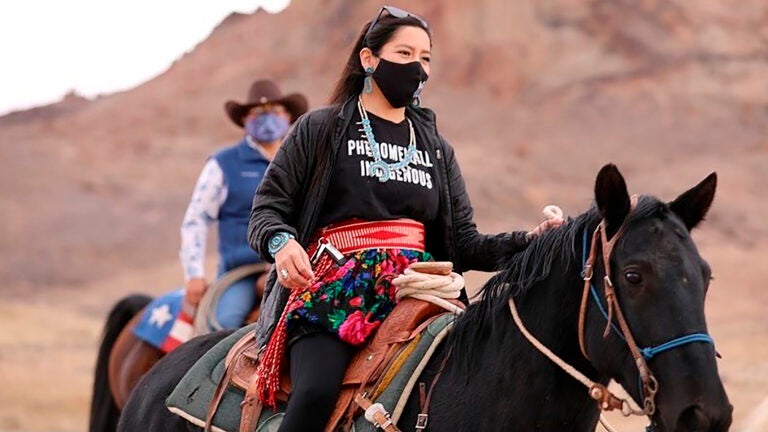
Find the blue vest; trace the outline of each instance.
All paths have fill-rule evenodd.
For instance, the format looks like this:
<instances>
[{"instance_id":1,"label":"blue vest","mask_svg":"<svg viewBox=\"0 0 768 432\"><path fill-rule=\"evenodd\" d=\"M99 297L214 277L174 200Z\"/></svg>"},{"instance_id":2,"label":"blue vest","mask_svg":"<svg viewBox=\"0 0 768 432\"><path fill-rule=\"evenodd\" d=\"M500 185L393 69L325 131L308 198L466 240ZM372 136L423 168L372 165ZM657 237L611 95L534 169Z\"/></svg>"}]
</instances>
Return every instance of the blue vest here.
<instances>
[{"instance_id":1,"label":"blue vest","mask_svg":"<svg viewBox=\"0 0 768 432\"><path fill-rule=\"evenodd\" d=\"M218 229L218 249L220 256L219 268L224 271L228 271L239 266L262 261L260 256L248 245L247 230L254 194L269 164L268 160L258 151L249 146L244 138L239 144L223 149L212 156L219 164L223 172L224 183L228 190L226 199L219 210Z\"/></svg>"}]
</instances>

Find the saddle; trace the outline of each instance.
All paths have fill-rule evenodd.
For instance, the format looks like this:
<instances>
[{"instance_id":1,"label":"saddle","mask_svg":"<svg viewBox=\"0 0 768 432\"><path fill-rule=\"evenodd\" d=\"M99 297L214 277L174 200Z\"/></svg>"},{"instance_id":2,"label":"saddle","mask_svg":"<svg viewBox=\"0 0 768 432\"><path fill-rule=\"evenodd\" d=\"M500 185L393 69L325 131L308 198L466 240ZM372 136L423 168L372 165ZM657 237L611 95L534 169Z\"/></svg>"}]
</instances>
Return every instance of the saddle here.
<instances>
[{"instance_id":1,"label":"saddle","mask_svg":"<svg viewBox=\"0 0 768 432\"><path fill-rule=\"evenodd\" d=\"M357 352L346 371L342 384L342 390L333 413L326 428L326 432L349 429L359 404L355 402L355 396L366 395L373 398L386 387L393 374L393 370L407 357L410 344L438 316L446 311L435 304L412 298L404 298L396 306L369 342ZM225 372L212 399L206 420L206 431L210 430L212 420L219 404L228 386L233 386L246 391L242 406L239 432L253 432L261 415L262 405L257 397L255 385L259 354L259 348L256 344L254 332L249 332L231 348L225 360ZM279 400L286 401L291 391L290 380L287 374L283 374L279 392L277 396ZM458 306L464 307L459 301L451 301Z\"/></svg>"}]
</instances>

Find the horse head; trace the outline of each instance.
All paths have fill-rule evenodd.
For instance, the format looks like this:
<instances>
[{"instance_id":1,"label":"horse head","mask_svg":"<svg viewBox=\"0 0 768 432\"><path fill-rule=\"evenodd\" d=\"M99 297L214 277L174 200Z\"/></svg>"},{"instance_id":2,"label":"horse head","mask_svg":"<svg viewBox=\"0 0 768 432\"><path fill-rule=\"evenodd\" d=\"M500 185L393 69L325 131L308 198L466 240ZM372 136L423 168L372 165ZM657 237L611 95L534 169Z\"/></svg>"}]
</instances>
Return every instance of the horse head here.
<instances>
[{"instance_id":1,"label":"horse head","mask_svg":"<svg viewBox=\"0 0 768 432\"><path fill-rule=\"evenodd\" d=\"M730 425L732 409L718 374L715 348L708 334L704 310L705 298L711 277L710 267L700 255L689 233L703 220L713 200L717 179L714 173L668 204L648 196L641 196L635 204L629 194L623 177L614 165L606 165L598 174L595 186L595 199L602 222L593 237L602 236L596 243L591 287L584 290L583 327L582 350L595 369L619 382L651 418L654 431L727 431ZM616 303L610 304L612 294Z\"/></svg>"}]
</instances>

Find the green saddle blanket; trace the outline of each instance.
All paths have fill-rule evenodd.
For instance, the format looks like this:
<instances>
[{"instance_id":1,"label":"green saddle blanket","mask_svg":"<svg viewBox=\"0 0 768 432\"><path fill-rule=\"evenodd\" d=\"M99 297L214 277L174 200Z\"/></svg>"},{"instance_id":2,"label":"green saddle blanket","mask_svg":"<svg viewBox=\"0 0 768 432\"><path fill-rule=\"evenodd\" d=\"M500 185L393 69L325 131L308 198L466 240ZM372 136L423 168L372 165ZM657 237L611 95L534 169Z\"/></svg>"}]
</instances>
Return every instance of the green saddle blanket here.
<instances>
[{"instance_id":1,"label":"green saddle blanket","mask_svg":"<svg viewBox=\"0 0 768 432\"><path fill-rule=\"evenodd\" d=\"M220 342L201 357L182 379L165 402L169 410L198 426L204 427L209 405L218 383L224 372L224 360L231 347L243 336L254 328L253 324L240 329ZM451 329L456 316L451 313L445 313L438 317L424 329L413 352L404 362L387 387L373 402L380 402L392 415L393 423L397 423L416 381L437 347ZM217 432L238 432L240 416L240 404L244 397L244 391L229 386L213 419L213 430ZM265 406L260 417L256 431L261 432L277 431L283 416L284 404L278 403L276 412ZM374 432L378 430L361 415L355 420L352 432Z\"/></svg>"}]
</instances>

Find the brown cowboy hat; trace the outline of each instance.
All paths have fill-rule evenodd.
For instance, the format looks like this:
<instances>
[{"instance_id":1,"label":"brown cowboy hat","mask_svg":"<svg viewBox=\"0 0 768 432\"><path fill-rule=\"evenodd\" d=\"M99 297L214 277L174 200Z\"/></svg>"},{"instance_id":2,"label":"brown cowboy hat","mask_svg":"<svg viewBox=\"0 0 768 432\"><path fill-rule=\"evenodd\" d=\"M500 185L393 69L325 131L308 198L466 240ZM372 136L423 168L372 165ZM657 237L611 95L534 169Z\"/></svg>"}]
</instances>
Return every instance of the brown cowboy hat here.
<instances>
[{"instance_id":1,"label":"brown cowboy hat","mask_svg":"<svg viewBox=\"0 0 768 432\"><path fill-rule=\"evenodd\" d=\"M295 93L284 96L275 82L267 79L255 81L251 86L248 93L247 101L243 104L231 100L226 102L224 106L226 113L233 122L242 128L244 126L243 119L253 107L265 104L281 104L291 113L292 121L294 121L308 109L308 103L306 97L300 93Z\"/></svg>"}]
</instances>

